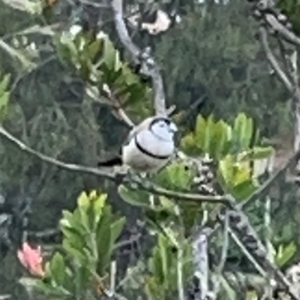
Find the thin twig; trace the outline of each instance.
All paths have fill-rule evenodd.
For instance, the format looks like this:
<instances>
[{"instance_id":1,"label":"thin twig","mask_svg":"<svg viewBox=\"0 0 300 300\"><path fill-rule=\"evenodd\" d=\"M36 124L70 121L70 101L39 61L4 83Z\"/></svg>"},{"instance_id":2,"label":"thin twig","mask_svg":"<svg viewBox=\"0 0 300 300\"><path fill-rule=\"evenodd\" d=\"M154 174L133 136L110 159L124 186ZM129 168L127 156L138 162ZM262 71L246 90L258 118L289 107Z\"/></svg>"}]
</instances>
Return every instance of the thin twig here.
<instances>
[{"instance_id":1,"label":"thin twig","mask_svg":"<svg viewBox=\"0 0 300 300\"><path fill-rule=\"evenodd\" d=\"M136 125L134 123L125 112L121 106L121 105L117 98L116 97L114 92L106 85L104 85L103 92L105 92L110 101L112 102L114 106L113 107L115 110L120 119L130 128L132 128Z\"/></svg>"},{"instance_id":2,"label":"thin twig","mask_svg":"<svg viewBox=\"0 0 300 300\"><path fill-rule=\"evenodd\" d=\"M147 49L148 51L142 51L134 44L129 35L126 25L124 21L123 12L123 0L112 0L112 7L114 12L114 16L116 28L120 39L125 48L128 50L132 57L133 61L136 65L141 67L139 72L149 77L152 79L152 82L154 94L154 102L155 110L157 115L167 115L166 109L165 96L162 77L153 57L149 54L149 48Z\"/></svg>"},{"instance_id":3,"label":"thin twig","mask_svg":"<svg viewBox=\"0 0 300 300\"><path fill-rule=\"evenodd\" d=\"M84 166L76 164L66 163L41 153L31 148L15 137L8 132L4 127L0 126L0 134L20 148L21 150L38 158L45 162L49 163L63 169L70 171L84 173L93 175L105 178L115 182L120 183L120 175L124 175L122 173L105 171L105 168L97 168ZM175 199L179 201L204 202L218 203L222 203L226 205L231 206L231 198L226 196L209 196L198 194L179 192L168 190L164 188L154 184L148 181L130 178L123 176L123 183L134 183L140 188L145 191L158 195L164 196Z\"/></svg>"}]
</instances>

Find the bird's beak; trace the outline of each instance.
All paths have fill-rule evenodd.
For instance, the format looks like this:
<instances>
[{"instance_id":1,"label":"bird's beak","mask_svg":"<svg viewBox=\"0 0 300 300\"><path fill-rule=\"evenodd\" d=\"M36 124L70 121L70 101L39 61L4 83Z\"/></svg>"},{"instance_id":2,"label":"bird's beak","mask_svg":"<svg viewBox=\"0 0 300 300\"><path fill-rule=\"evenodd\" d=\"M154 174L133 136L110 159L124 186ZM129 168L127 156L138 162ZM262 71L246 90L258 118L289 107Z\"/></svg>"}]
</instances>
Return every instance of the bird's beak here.
<instances>
[{"instance_id":1,"label":"bird's beak","mask_svg":"<svg viewBox=\"0 0 300 300\"><path fill-rule=\"evenodd\" d=\"M173 123L171 123L170 126L170 131L174 133L178 131L178 127Z\"/></svg>"}]
</instances>

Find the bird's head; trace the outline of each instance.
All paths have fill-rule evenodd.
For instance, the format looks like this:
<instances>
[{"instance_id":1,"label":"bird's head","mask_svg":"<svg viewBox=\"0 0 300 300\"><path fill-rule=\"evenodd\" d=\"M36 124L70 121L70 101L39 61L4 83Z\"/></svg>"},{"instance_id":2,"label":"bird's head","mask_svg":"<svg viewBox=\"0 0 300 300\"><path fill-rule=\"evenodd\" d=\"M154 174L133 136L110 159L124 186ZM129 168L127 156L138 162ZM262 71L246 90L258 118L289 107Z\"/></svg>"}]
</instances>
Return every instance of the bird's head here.
<instances>
[{"instance_id":1,"label":"bird's head","mask_svg":"<svg viewBox=\"0 0 300 300\"><path fill-rule=\"evenodd\" d=\"M158 117L154 118L149 127L151 131L155 136L164 141L173 141L174 135L178 130L178 129L175 123L170 120L169 118L161 117Z\"/></svg>"}]
</instances>

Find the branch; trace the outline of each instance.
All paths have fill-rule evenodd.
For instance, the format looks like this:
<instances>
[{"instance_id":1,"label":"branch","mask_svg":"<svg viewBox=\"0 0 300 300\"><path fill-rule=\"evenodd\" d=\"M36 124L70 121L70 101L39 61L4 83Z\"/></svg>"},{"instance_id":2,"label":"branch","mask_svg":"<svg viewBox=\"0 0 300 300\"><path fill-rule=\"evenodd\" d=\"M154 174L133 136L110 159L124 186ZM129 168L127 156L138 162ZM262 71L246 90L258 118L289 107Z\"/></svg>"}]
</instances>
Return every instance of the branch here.
<instances>
[{"instance_id":1,"label":"branch","mask_svg":"<svg viewBox=\"0 0 300 300\"><path fill-rule=\"evenodd\" d=\"M150 48L148 48L144 51L138 48L133 42L130 37L124 21L123 12L123 0L112 0L112 7L114 12L114 16L116 28L120 39L124 47L128 50L132 57L133 61L137 66L141 66L140 73L152 79L153 88L154 94L154 102L155 110L157 115L167 115L166 111L165 94L163 85L163 81L158 68L153 57L149 53Z\"/></svg>"},{"instance_id":2,"label":"branch","mask_svg":"<svg viewBox=\"0 0 300 300\"><path fill-rule=\"evenodd\" d=\"M266 195L266 194L274 183L283 175L286 170L294 164L298 163L297 162L300 158L300 149L292 155L286 162L282 164L280 168L270 177L256 190L245 200L241 203L237 204L235 210L242 212L242 208L243 209L248 205L258 199L261 198ZM216 223L213 229L209 235L210 239L217 231L221 226L221 222L217 222L219 223ZM216 215L220 213L222 208L218 207L212 212L211 216L212 215ZM233 203L232 199L230 203Z\"/></svg>"},{"instance_id":3,"label":"branch","mask_svg":"<svg viewBox=\"0 0 300 300\"><path fill-rule=\"evenodd\" d=\"M179 201L187 201L200 203L202 202L221 203L231 207L231 198L226 196L209 196L198 194L178 192L169 190L154 184L148 181L143 180L136 178L135 179L124 176L124 174L120 172L109 172L103 169L96 168L92 167L88 167L80 165L67 163L61 161L41 153L31 148L18 139L12 135L5 129L0 125L0 135L1 135L14 144L23 151L34 156L47 163L54 165L58 167L69 171L89 174L105 178L110 180L116 183L120 183L120 179L122 179L122 183L127 184L136 184L136 186L147 192L162 196L170 197Z\"/></svg>"},{"instance_id":4,"label":"branch","mask_svg":"<svg viewBox=\"0 0 300 300\"><path fill-rule=\"evenodd\" d=\"M120 102L118 100L115 95L107 85L105 84L103 87L103 92L107 93L106 94L106 96L113 104L113 110L115 110L119 118L120 119L130 128L136 127L134 123L125 112L121 106Z\"/></svg>"},{"instance_id":5,"label":"branch","mask_svg":"<svg viewBox=\"0 0 300 300\"><path fill-rule=\"evenodd\" d=\"M283 175L286 170L294 164L298 163L297 162L300 158L300 148L298 151L291 155L291 156L286 162L282 164L280 168L271 176L255 191L245 200L241 203L236 206L240 210L244 208L249 204L259 198L261 198L265 196L271 187L273 183L274 183L279 179L281 175Z\"/></svg>"},{"instance_id":6,"label":"branch","mask_svg":"<svg viewBox=\"0 0 300 300\"><path fill-rule=\"evenodd\" d=\"M208 272L209 272L208 249L208 245L207 234L208 228L205 228L201 231L197 233L195 227L195 232L192 244L193 253L194 275L197 280L198 280L199 284L199 292L194 295L195 300L207 299L208 295L210 294L209 289L209 276Z\"/></svg>"},{"instance_id":7,"label":"branch","mask_svg":"<svg viewBox=\"0 0 300 300\"><path fill-rule=\"evenodd\" d=\"M272 0L247 0L254 3L253 9L254 7L254 14L258 19L263 20L264 24L268 26L273 32L281 36L285 40L291 44L298 46L300 46L300 38L288 27L290 27L287 21L287 17L281 13L275 7L275 2Z\"/></svg>"},{"instance_id":8,"label":"branch","mask_svg":"<svg viewBox=\"0 0 300 300\"><path fill-rule=\"evenodd\" d=\"M297 46L300 46L300 38L296 35L290 30L286 28L287 27L282 24L281 24L275 16L271 14L265 14L265 20L270 27L281 36L288 42Z\"/></svg>"},{"instance_id":9,"label":"branch","mask_svg":"<svg viewBox=\"0 0 300 300\"><path fill-rule=\"evenodd\" d=\"M294 89L293 90L293 86L291 82L287 76L281 68L278 62L269 46L266 29L264 27L260 27L259 31L260 35L261 42L265 52L268 61L280 79L288 90L292 93Z\"/></svg>"}]
</instances>

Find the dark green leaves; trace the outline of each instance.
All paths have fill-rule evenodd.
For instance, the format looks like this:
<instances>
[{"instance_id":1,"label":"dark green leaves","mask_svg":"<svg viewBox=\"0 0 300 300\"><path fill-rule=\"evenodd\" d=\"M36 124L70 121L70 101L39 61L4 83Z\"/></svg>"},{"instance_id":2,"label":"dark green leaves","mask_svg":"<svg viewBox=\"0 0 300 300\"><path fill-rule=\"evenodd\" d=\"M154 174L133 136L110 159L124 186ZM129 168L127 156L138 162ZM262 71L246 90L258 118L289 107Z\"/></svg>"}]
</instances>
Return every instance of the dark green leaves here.
<instances>
[{"instance_id":1,"label":"dark green leaves","mask_svg":"<svg viewBox=\"0 0 300 300\"><path fill-rule=\"evenodd\" d=\"M180 274L182 272L182 279L185 283L192 274L191 247L190 243L186 240L178 235L178 233L172 230L169 230L165 233L168 235L159 234L157 240L157 245L153 248L151 257L148 262L149 270L151 274L146 281L146 292L151 299L157 299L166 295L172 295L172 291L176 291L178 276L181 276ZM178 255L180 250L181 255Z\"/></svg>"},{"instance_id":2,"label":"dark green leaves","mask_svg":"<svg viewBox=\"0 0 300 300\"><path fill-rule=\"evenodd\" d=\"M95 37L90 34L81 31L74 35L67 32L62 33L56 40L57 49L61 60L77 70L79 76L87 82L90 90L96 91L97 100L103 103L111 102L110 104L126 107L127 113L131 111L139 114L140 117L145 117L148 113L148 103L150 106L150 91L148 87L141 82L139 77L131 71L127 64L120 60L120 55L106 34L102 32Z\"/></svg>"}]
</instances>

